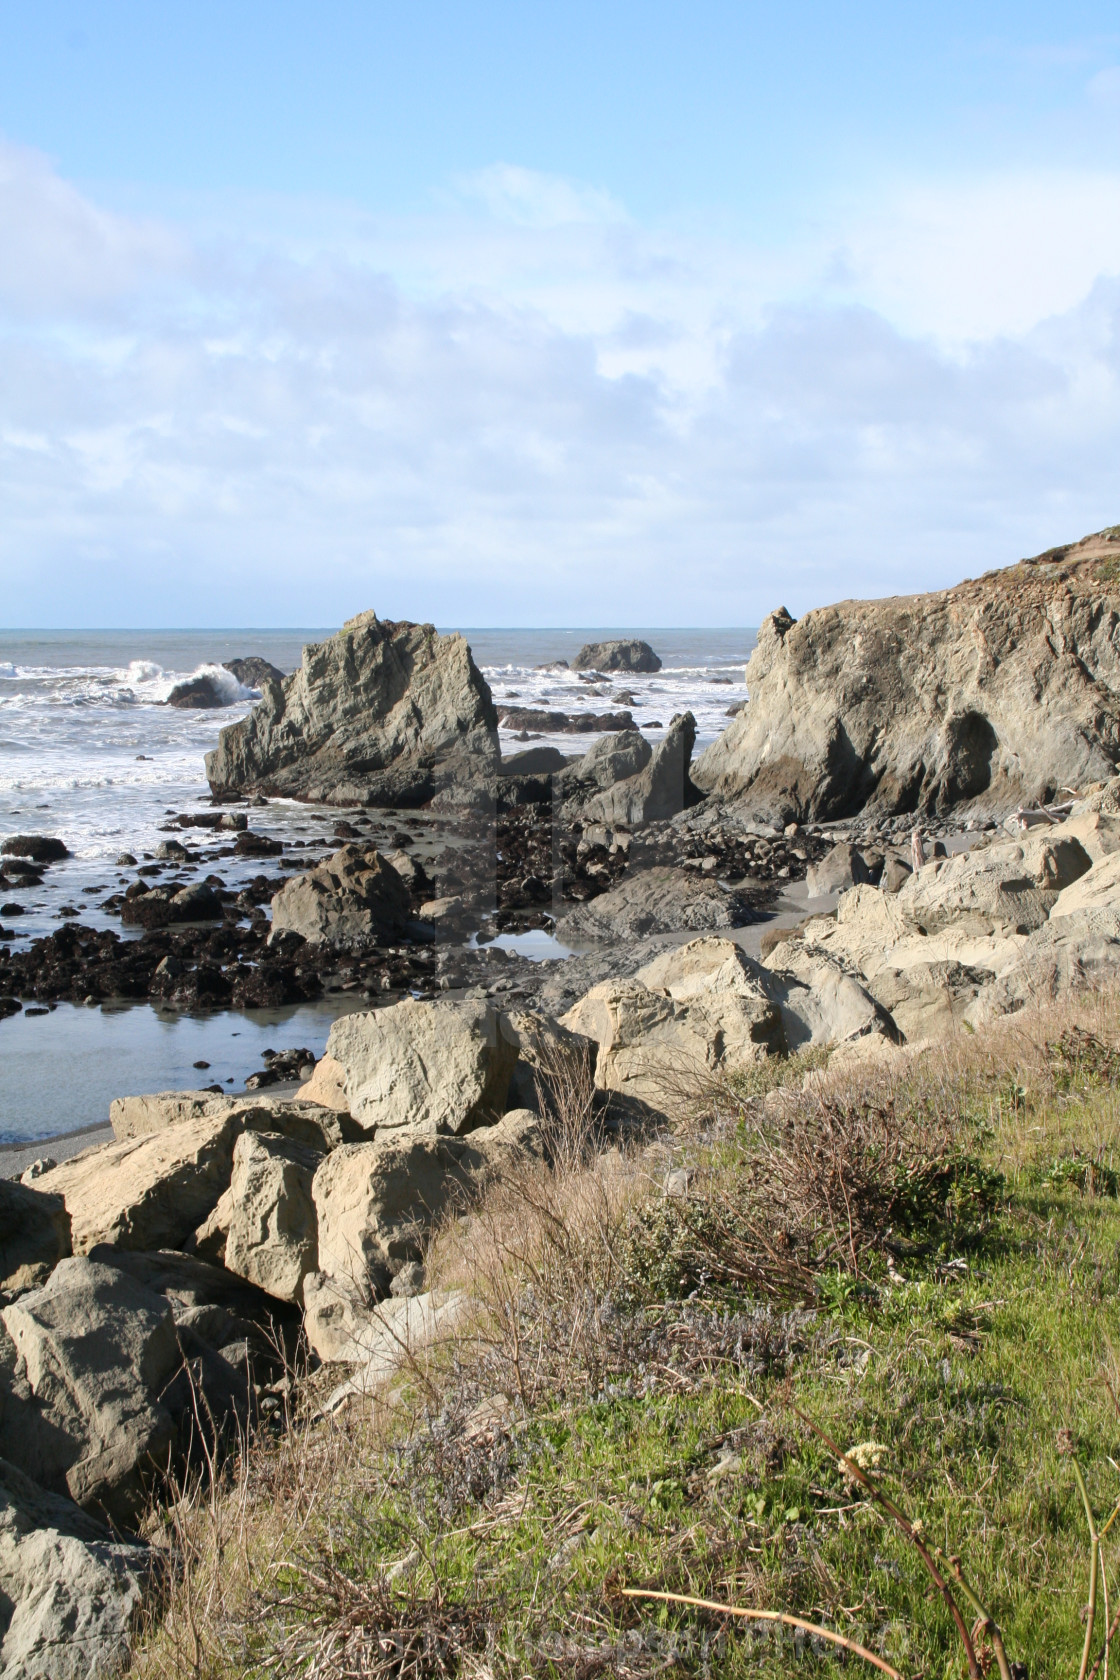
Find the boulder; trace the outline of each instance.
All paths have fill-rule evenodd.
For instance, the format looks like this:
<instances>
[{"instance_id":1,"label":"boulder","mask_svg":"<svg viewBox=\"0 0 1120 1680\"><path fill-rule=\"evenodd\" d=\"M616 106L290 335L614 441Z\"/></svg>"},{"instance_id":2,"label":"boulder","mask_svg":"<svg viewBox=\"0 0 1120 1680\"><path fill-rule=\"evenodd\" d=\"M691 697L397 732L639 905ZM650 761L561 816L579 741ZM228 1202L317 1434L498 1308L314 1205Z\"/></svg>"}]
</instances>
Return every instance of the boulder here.
<instances>
[{"instance_id":1,"label":"boulder","mask_svg":"<svg viewBox=\"0 0 1120 1680\"><path fill-rule=\"evenodd\" d=\"M554 784L554 788L561 797L577 806L594 793L639 774L651 761L653 750L646 738L635 730L625 730L618 733L605 735L580 757L569 761Z\"/></svg>"},{"instance_id":2,"label":"boulder","mask_svg":"<svg viewBox=\"0 0 1120 1680\"><path fill-rule=\"evenodd\" d=\"M65 843L57 837L38 835L17 835L8 837L0 845L0 856L31 859L34 863L41 865L63 860L71 855Z\"/></svg>"},{"instance_id":3,"label":"boulder","mask_svg":"<svg viewBox=\"0 0 1120 1680\"><path fill-rule=\"evenodd\" d=\"M345 1090L346 1070L332 1055L324 1054L316 1064L313 1074L299 1089L297 1096L301 1101L313 1103L334 1112L349 1114L349 1105Z\"/></svg>"},{"instance_id":4,"label":"boulder","mask_svg":"<svg viewBox=\"0 0 1120 1680\"><path fill-rule=\"evenodd\" d=\"M307 872L288 881L273 898L270 943L288 931L300 935L312 945L325 945L334 950L360 950L399 936L411 915L409 890L396 871L380 853L349 844Z\"/></svg>"},{"instance_id":5,"label":"boulder","mask_svg":"<svg viewBox=\"0 0 1120 1680\"><path fill-rule=\"evenodd\" d=\"M333 1297L362 1307L387 1291L391 1276L406 1262L421 1258L423 1236L451 1206L464 1206L494 1176L515 1160L539 1157L542 1147L539 1116L523 1109L465 1137L408 1136L345 1146L325 1158L316 1172L311 1189L318 1223L319 1275L304 1279L304 1302L309 1338L322 1358L334 1357L316 1337L312 1298L321 1291L323 1278L334 1284Z\"/></svg>"},{"instance_id":6,"label":"boulder","mask_svg":"<svg viewBox=\"0 0 1120 1680\"><path fill-rule=\"evenodd\" d=\"M496 773L500 761L496 715L489 689L461 635L440 636L431 625L384 622L368 611L349 621L328 641L304 647L301 667L281 683L263 683L262 699L246 719L222 731L218 748L207 755L206 772L214 791L256 791L339 803L420 804L443 786Z\"/></svg>"},{"instance_id":7,"label":"boulder","mask_svg":"<svg viewBox=\"0 0 1120 1680\"><path fill-rule=\"evenodd\" d=\"M645 768L635 775L617 782L587 800L582 809L583 821L635 827L674 817L700 797L690 780L689 770L696 734L695 721L691 712L675 715L664 738L653 751Z\"/></svg>"},{"instance_id":8,"label":"boulder","mask_svg":"<svg viewBox=\"0 0 1120 1680\"><path fill-rule=\"evenodd\" d=\"M409 1000L375 1011L345 1015L332 1025L326 1052L345 1069L350 1115L368 1132L405 1132L413 1134L457 1134L486 1123L502 1113L518 1049L501 1033L498 1013L483 1002L422 1002Z\"/></svg>"},{"instance_id":9,"label":"boulder","mask_svg":"<svg viewBox=\"0 0 1120 1680\"><path fill-rule=\"evenodd\" d=\"M184 1120L208 1118L230 1118L237 1128L277 1133L314 1148L331 1148L344 1140L350 1128L336 1116L335 1105L304 1096L306 1085L293 1097L253 1093L234 1096L204 1091L174 1091L114 1099L110 1106L110 1122L118 1141L154 1135Z\"/></svg>"},{"instance_id":10,"label":"boulder","mask_svg":"<svg viewBox=\"0 0 1120 1680\"><path fill-rule=\"evenodd\" d=\"M231 1183L223 1199L230 1207L223 1258L225 1267L281 1300L301 1303L303 1278L317 1266L317 1226L311 1187L315 1172L323 1158L323 1151L315 1151L276 1134L245 1132L238 1138L234 1150Z\"/></svg>"},{"instance_id":11,"label":"boulder","mask_svg":"<svg viewBox=\"0 0 1120 1680\"><path fill-rule=\"evenodd\" d=\"M661 953L637 971L637 981L680 1002L699 1001L721 1035L716 1047L719 1062L728 1069L758 1059L761 1054L779 1053L785 1048L781 1018L770 999L768 973L731 940L709 935Z\"/></svg>"},{"instance_id":12,"label":"boulder","mask_svg":"<svg viewBox=\"0 0 1120 1680\"><path fill-rule=\"evenodd\" d=\"M984 986L995 977L990 970L966 967L958 962L944 961L911 964L908 968L894 969L884 965L867 984L868 991L890 1015L904 1042L911 1045L940 1039L960 1029L967 1011Z\"/></svg>"},{"instance_id":13,"label":"boulder","mask_svg":"<svg viewBox=\"0 0 1120 1680\"><path fill-rule=\"evenodd\" d=\"M299 1308L266 1292L248 1280L197 1255L173 1250L159 1250L146 1253L113 1249L101 1244L90 1252L90 1259L125 1273L138 1284L166 1300L183 1344L191 1338L244 1368L247 1348L255 1364L271 1369L281 1357L294 1358L300 1321Z\"/></svg>"},{"instance_id":14,"label":"boulder","mask_svg":"<svg viewBox=\"0 0 1120 1680\"><path fill-rule=\"evenodd\" d=\"M16 1466L0 1458L0 1672L6 1680L112 1680L128 1666L131 1630L140 1610L151 1570L147 1546L126 1543L69 1499L42 1489Z\"/></svg>"},{"instance_id":15,"label":"boulder","mask_svg":"<svg viewBox=\"0 0 1120 1680\"><path fill-rule=\"evenodd\" d=\"M879 884L885 892L892 894L899 892L906 881L913 872L911 864L895 853L888 853L885 858Z\"/></svg>"},{"instance_id":16,"label":"boulder","mask_svg":"<svg viewBox=\"0 0 1120 1680\"><path fill-rule=\"evenodd\" d=\"M223 1117L186 1119L157 1133L87 1150L44 1173L38 1181L38 1190L62 1199L70 1219L73 1253L84 1254L97 1243L140 1250L180 1246L211 1211L230 1181L234 1143L240 1126L229 1114Z\"/></svg>"},{"instance_id":17,"label":"boulder","mask_svg":"<svg viewBox=\"0 0 1120 1680\"><path fill-rule=\"evenodd\" d=\"M685 1001L679 1001L666 990L654 990L637 979L609 980L595 987L570 1010L561 1023L598 1044L594 1082L598 1088L636 1098L657 1108L670 1105L715 1075L731 1072L765 1055L780 1036L774 1006L763 996L739 996L733 989L711 995L687 991Z\"/></svg>"},{"instance_id":18,"label":"boulder","mask_svg":"<svg viewBox=\"0 0 1120 1680\"><path fill-rule=\"evenodd\" d=\"M572 763L572 759L553 746L540 746L526 749L503 758L499 767L499 773L502 777L548 775L563 771Z\"/></svg>"},{"instance_id":19,"label":"boulder","mask_svg":"<svg viewBox=\"0 0 1120 1680\"><path fill-rule=\"evenodd\" d=\"M309 1343L322 1361L356 1366L355 1374L332 1392L324 1409L331 1411L351 1395L364 1396L374 1392L412 1357L432 1345L438 1335L449 1330L460 1316L466 1303L462 1292L428 1293L385 1300L376 1305L362 1304L347 1285L318 1273L308 1279L306 1326Z\"/></svg>"},{"instance_id":20,"label":"boulder","mask_svg":"<svg viewBox=\"0 0 1120 1680\"><path fill-rule=\"evenodd\" d=\"M285 674L270 662L258 656L248 656L223 662L223 668L228 671L245 687L261 690L268 683L282 684Z\"/></svg>"},{"instance_id":21,"label":"boulder","mask_svg":"<svg viewBox=\"0 0 1120 1680\"><path fill-rule=\"evenodd\" d=\"M506 1099L513 1109L538 1110L541 1102L540 1085L546 1093L551 1090L557 1101L562 1101L564 1089L577 1090L593 1059L594 1047L588 1040L562 1026L551 1016L538 1010L522 1009L500 1016L500 1032L518 1053Z\"/></svg>"},{"instance_id":22,"label":"boulder","mask_svg":"<svg viewBox=\"0 0 1120 1680\"><path fill-rule=\"evenodd\" d=\"M842 892L855 885L873 882L882 869L875 871L859 850L849 842L842 841L837 843L819 863L809 866L806 876L806 889L809 897L822 897L833 893Z\"/></svg>"},{"instance_id":23,"label":"boulder","mask_svg":"<svg viewBox=\"0 0 1120 1680\"><path fill-rule=\"evenodd\" d=\"M786 1043L791 1053L810 1048L843 1045L866 1036L883 1035L893 1039L898 1035L888 1014L868 991L827 954L799 939L780 943L764 961L763 966L769 970L768 992L781 1014Z\"/></svg>"},{"instance_id":24,"label":"boulder","mask_svg":"<svg viewBox=\"0 0 1120 1680\"><path fill-rule=\"evenodd\" d=\"M662 661L646 641L628 638L585 644L571 663L571 670L580 671L655 673L661 669Z\"/></svg>"},{"instance_id":25,"label":"boulder","mask_svg":"<svg viewBox=\"0 0 1120 1680\"><path fill-rule=\"evenodd\" d=\"M599 713L579 712L573 714L532 707L503 707L499 709L499 721L506 730L575 734L581 734L636 730L637 726L629 710Z\"/></svg>"},{"instance_id":26,"label":"boulder","mask_svg":"<svg viewBox=\"0 0 1120 1680\"><path fill-rule=\"evenodd\" d=\"M925 864L905 882L894 901L904 920L928 933L950 925L985 932L1030 933L1043 924L1061 892L1091 868L1091 859L1078 840L1061 838L1055 830L1048 829L1016 841L1002 842Z\"/></svg>"},{"instance_id":27,"label":"boulder","mask_svg":"<svg viewBox=\"0 0 1120 1680\"><path fill-rule=\"evenodd\" d=\"M15 1291L43 1283L56 1263L71 1253L70 1220L61 1198L9 1179L0 1179L0 1291Z\"/></svg>"},{"instance_id":28,"label":"boulder","mask_svg":"<svg viewBox=\"0 0 1120 1680\"><path fill-rule=\"evenodd\" d=\"M81 1257L62 1259L46 1284L0 1310L0 1444L4 1453L44 1487L69 1494L79 1506L127 1527L141 1511L150 1479L170 1465L176 1431L171 1413L158 1397L182 1366L182 1356L168 1303L113 1267Z\"/></svg>"},{"instance_id":29,"label":"boulder","mask_svg":"<svg viewBox=\"0 0 1120 1680\"><path fill-rule=\"evenodd\" d=\"M1105 855L1088 870L1059 893L1050 910L1050 920L1054 921L1079 910L1094 908L1120 909L1120 851L1113 851Z\"/></svg>"},{"instance_id":30,"label":"boulder","mask_svg":"<svg viewBox=\"0 0 1120 1680\"><path fill-rule=\"evenodd\" d=\"M809 612L798 622L783 608L765 619L745 675L751 701L693 767L693 781L754 818L778 822L839 819L858 813L944 812L965 805L993 813L1052 799L1062 789L1113 777L1120 754L1120 588L1113 575L1120 539L1111 531L934 594L841 604Z\"/></svg>"},{"instance_id":31,"label":"boulder","mask_svg":"<svg viewBox=\"0 0 1120 1680\"><path fill-rule=\"evenodd\" d=\"M839 966L862 977L865 984L883 969L906 969L915 965L944 962L996 973L1017 959L1027 936L1001 930L990 932L982 922L978 925L963 919L927 932L908 920L899 904L898 896L866 884L842 894L833 919L818 916L801 925L800 938Z\"/></svg>"},{"instance_id":32,"label":"boulder","mask_svg":"<svg viewBox=\"0 0 1120 1680\"><path fill-rule=\"evenodd\" d=\"M1078 839L1095 864L1120 850L1120 815L1110 812L1085 810L1069 816L1059 827L1057 831L1061 837Z\"/></svg>"},{"instance_id":33,"label":"boulder","mask_svg":"<svg viewBox=\"0 0 1120 1680\"><path fill-rule=\"evenodd\" d=\"M1120 910L1102 907L1075 909L1035 930L1023 943L1018 959L1010 964L981 990L964 1015L968 1024L977 1026L1028 1007L1041 1007L1076 991L1114 984L1120 974Z\"/></svg>"},{"instance_id":34,"label":"boulder","mask_svg":"<svg viewBox=\"0 0 1120 1680\"><path fill-rule=\"evenodd\" d=\"M723 889L717 881L667 866L660 866L638 873L626 875L618 885L565 915L556 925L557 938L569 945L591 940L617 940L675 931L702 932L741 925L753 919L750 909L736 895Z\"/></svg>"}]
</instances>

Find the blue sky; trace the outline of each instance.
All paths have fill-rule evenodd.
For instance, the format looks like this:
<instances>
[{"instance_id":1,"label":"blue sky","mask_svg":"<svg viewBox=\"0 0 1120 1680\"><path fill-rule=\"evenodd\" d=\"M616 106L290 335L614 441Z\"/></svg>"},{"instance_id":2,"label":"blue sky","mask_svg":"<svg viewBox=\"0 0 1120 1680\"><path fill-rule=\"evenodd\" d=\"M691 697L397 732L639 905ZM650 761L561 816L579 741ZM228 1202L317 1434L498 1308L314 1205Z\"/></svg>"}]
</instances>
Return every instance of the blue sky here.
<instances>
[{"instance_id":1,"label":"blue sky","mask_svg":"<svg viewBox=\"0 0 1120 1680\"><path fill-rule=\"evenodd\" d=\"M13 625L325 624L358 610L465 624L754 624L771 607L938 586L1120 519L1120 21L1105 5L953 5L509 4L15 4L0 0L0 621Z\"/></svg>"}]
</instances>

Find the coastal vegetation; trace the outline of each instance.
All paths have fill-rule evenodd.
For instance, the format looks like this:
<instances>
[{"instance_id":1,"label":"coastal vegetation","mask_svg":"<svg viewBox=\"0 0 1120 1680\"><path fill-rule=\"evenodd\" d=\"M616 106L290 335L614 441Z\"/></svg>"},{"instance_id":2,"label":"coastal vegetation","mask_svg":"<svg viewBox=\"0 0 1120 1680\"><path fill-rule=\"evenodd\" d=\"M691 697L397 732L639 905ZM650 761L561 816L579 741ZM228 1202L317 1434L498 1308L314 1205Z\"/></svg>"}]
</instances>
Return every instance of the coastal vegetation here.
<instances>
[{"instance_id":1,"label":"coastal vegetation","mask_svg":"<svg viewBox=\"0 0 1120 1680\"><path fill-rule=\"evenodd\" d=\"M551 1165L527 1162L431 1235L424 1261L433 1288L466 1291L470 1310L374 1393L328 1404L336 1373L292 1374L284 1427L261 1427L224 1469L186 1485L153 1512L149 1531L168 1559L163 1597L133 1658L137 1675L584 1675L828 1673L867 1663L907 1676L1002 1672L1041 1675L1104 1673L1120 1596L1116 1528L1120 1449L1120 1111L1120 997L1103 992L950 1039L890 1066L816 1055L763 1064L765 1075L679 1086L669 1129L623 1146L598 1131L589 1087L543 1082L553 1142Z\"/></svg>"}]
</instances>

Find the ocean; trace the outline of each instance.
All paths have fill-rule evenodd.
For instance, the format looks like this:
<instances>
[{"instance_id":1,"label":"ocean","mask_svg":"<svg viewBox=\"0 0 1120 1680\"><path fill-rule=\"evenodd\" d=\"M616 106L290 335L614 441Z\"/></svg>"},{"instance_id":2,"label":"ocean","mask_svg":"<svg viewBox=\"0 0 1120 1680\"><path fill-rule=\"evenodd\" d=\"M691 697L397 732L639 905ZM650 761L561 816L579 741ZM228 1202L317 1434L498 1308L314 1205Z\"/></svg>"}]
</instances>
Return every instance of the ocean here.
<instances>
[{"instance_id":1,"label":"ocean","mask_svg":"<svg viewBox=\"0 0 1120 1680\"><path fill-rule=\"evenodd\" d=\"M120 929L120 922L96 906L116 886L116 855L154 850L167 817L208 797L202 760L223 727L249 712L257 696L221 668L225 660L258 654L286 672L297 667L304 644L329 637L333 628L297 630L99 631L0 631L0 839L22 832L50 833L64 839L73 857L51 868L17 921L0 915L15 947L58 928L62 907L78 909L83 925ZM305 1046L321 1054L335 1012L322 1005L166 1019L144 1005L85 1010L61 1004L48 1015L0 1019L0 1143L47 1137L104 1121L111 1096L245 1077L261 1065L260 1050ZM471 629L464 632L498 702L576 712L628 709L654 744L677 712L690 709L698 721L698 751L727 727L729 706L745 698L744 667L756 640L752 629ZM536 668L573 657L584 643L622 635L643 636L659 653L664 667L654 675L617 675L601 693L569 671ZM162 704L176 682L206 672L217 678L231 703L218 709L186 712ZM323 834L326 814L311 807L273 800L269 808L269 829L296 837ZM573 754L585 750L593 736L562 734L536 738ZM525 743L503 730L503 753L518 751ZM212 1065L204 1074L192 1068L199 1059ZM247 878L261 865L246 861Z\"/></svg>"}]
</instances>

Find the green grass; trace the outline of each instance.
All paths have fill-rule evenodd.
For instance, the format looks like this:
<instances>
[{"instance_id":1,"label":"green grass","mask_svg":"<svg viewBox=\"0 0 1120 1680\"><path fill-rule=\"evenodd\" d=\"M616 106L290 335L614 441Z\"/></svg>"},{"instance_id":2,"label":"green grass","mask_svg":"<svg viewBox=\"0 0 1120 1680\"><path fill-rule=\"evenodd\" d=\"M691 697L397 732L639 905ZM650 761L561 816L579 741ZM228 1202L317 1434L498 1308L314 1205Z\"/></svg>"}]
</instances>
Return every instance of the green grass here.
<instances>
[{"instance_id":1,"label":"green grass","mask_svg":"<svg viewBox=\"0 0 1120 1680\"><path fill-rule=\"evenodd\" d=\"M854 1660L788 1630L748 1629L717 1613L622 1596L634 1587L796 1613L865 1644L910 1677L966 1674L959 1638L914 1549L874 1506L804 1420L812 1419L845 1450L866 1443L880 1486L921 1525L928 1545L960 1558L968 1578L1003 1631L1009 1654L1031 1676L1076 1676L1084 1633L1089 1544L1069 1454L1076 1454L1101 1523L1120 1497L1120 1435L1113 1348L1120 1348L1120 1203L1117 1199L1116 1029L1106 1042L1083 1035L1045 1053L1007 1041L899 1099L954 1110L953 1149L985 1182L984 1218L945 1225L943 1202L902 1243L893 1224L853 1271L831 1259L809 1304L799 1286L767 1298L646 1263L668 1204L653 1195L617 1212L613 1261L536 1269L529 1296L517 1298L518 1358L537 1375L514 1383L509 1326L445 1353L436 1369L399 1387L392 1411L367 1433L352 1419L348 1445L310 1506L287 1493L282 1568L253 1564L281 1502L261 1497L239 1587L182 1662L158 1631L139 1661L140 1672L302 1673L391 1675L770 1675L852 1673ZM681 1146L696 1172L693 1200L726 1188L749 1145L742 1124ZM1111 1613L1120 1601L1120 1548L1108 1537L1104 1550Z\"/></svg>"}]
</instances>

